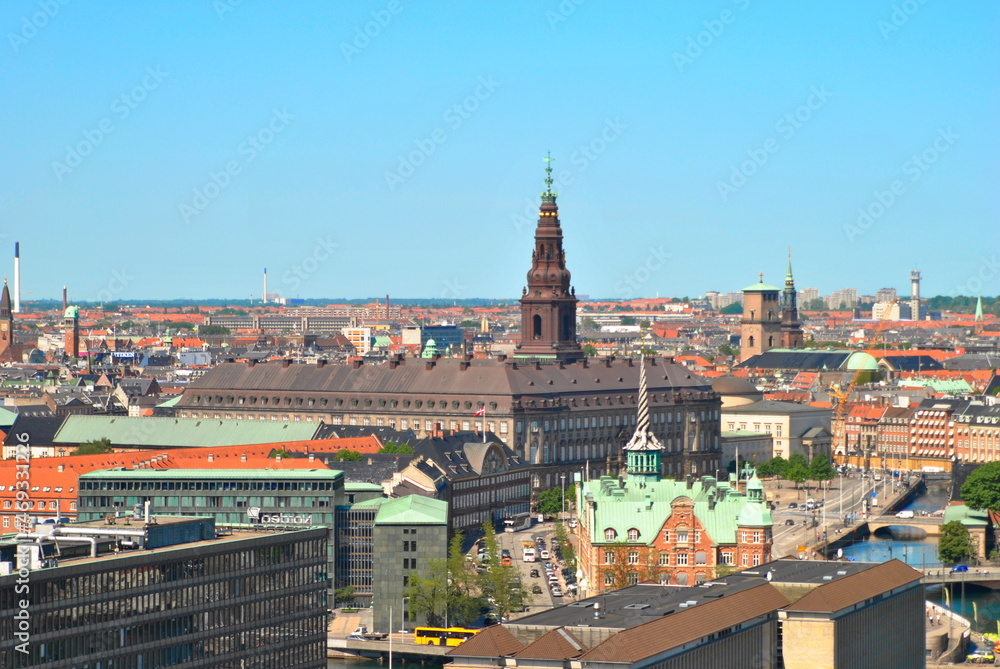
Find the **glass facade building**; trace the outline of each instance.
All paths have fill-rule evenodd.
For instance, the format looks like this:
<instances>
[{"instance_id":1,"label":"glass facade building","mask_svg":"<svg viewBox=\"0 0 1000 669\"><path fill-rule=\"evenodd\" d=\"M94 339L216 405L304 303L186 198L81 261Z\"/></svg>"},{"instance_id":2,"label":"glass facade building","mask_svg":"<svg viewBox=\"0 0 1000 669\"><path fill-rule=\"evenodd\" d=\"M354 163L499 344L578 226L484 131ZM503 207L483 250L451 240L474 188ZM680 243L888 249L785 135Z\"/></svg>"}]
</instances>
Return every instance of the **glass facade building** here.
<instances>
[{"instance_id":1,"label":"glass facade building","mask_svg":"<svg viewBox=\"0 0 1000 669\"><path fill-rule=\"evenodd\" d=\"M96 557L61 558L56 566L22 571L0 577L0 669L87 667L91 669L153 669L157 667L240 669L251 667L282 669L326 667L327 621L327 529L313 528L288 531L239 531L212 539L148 550L123 551ZM160 519L159 523L207 521L211 519ZM14 634L26 630L19 621L27 617L27 640Z\"/></svg>"}]
</instances>

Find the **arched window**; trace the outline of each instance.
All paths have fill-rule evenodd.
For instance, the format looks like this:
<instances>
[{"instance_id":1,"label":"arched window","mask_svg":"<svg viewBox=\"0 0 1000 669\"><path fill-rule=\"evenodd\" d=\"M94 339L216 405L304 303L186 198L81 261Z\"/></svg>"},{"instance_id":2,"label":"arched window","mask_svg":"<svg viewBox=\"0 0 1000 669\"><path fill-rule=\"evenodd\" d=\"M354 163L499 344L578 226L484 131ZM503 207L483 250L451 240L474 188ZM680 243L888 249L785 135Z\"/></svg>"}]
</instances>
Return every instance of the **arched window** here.
<instances>
[{"instance_id":1,"label":"arched window","mask_svg":"<svg viewBox=\"0 0 1000 669\"><path fill-rule=\"evenodd\" d=\"M542 319L540 315L536 314L532 316L533 339L540 339L542 335Z\"/></svg>"},{"instance_id":2,"label":"arched window","mask_svg":"<svg viewBox=\"0 0 1000 669\"><path fill-rule=\"evenodd\" d=\"M753 347L754 345L754 338L752 335L748 337L748 345L749 347Z\"/></svg>"},{"instance_id":3,"label":"arched window","mask_svg":"<svg viewBox=\"0 0 1000 669\"><path fill-rule=\"evenodd\" d=\"M628 530L628 541L638 541L639 537L639 532L637 528L632 528Z\"/></svg>"},{"instance_id":4,"label":"arched window","mask_svg":"<svg viewBox=\"0 0 1000 669\"><path fill-rule=\"evenodd\" d=\"M615 541L617 534L616 530L612 528L607 528L604 532L605 541Z\"/></svg>"}]
</instances>

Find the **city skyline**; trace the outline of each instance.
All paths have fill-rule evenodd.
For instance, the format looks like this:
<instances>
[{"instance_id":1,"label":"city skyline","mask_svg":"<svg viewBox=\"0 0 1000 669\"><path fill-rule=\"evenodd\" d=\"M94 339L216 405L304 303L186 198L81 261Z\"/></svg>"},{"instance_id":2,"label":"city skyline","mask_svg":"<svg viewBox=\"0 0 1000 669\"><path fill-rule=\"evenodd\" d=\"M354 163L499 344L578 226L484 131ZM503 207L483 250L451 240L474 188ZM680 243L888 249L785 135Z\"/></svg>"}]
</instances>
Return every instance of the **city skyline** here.
<instances>
[{"instance_id":1,"label":"city skyline","mask_svg":"<svg viewBox=\"0 0 1000 669\"><path fill-rule=\"evenodd\" d=\"M542 156L551 149L569 267L577 290L596 299L694 295L738 290L758 278L778 284L785 273L785 247L792 246L797 283L827 294L848 285L905 290L910 269L922 270L924 296L1000 293L1000 269L988 246L974 245L995 219L996 134L989 121L997 100L998 47L990 32L1000 10L984 3L963 7L884 2L831 7L766 6L744 0L691 7L606 7L569 1L541 6L419 8L398 0L345 7L274 7L224 0L214 3L155 4L116 9L33 2L6 3L0 14L7 38L4 75L14 104L2 113L8 129L0 206L0 267L11 276L14 241L22 242L22 300L57 299L65 283L72 301L260 297L262 267L270 268L272 291L290 297L394 295L402 299L515 299L524 284L542 184Z\"/></svg>"}]
</instances>

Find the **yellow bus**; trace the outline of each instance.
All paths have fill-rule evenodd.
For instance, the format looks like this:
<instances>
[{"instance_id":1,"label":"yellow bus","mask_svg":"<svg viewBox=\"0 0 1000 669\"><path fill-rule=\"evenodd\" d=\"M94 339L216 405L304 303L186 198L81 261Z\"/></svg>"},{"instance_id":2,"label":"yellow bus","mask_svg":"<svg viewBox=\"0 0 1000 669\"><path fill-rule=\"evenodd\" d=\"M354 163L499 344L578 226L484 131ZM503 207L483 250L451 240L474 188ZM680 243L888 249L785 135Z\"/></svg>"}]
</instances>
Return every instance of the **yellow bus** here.
<instances>
[{"instance_id":1,"label":"yellow bus","mask_svg":"<svg viewBox=\"0 0 1000 669\"><path fill-rule=\"evenodd\" d=\"M447 628L423 627L419 627L414 630L414 640L416 644L447 646L458 646L463 642L477 633L479 630L453 627Z\"/></svg>"}]
</instances>

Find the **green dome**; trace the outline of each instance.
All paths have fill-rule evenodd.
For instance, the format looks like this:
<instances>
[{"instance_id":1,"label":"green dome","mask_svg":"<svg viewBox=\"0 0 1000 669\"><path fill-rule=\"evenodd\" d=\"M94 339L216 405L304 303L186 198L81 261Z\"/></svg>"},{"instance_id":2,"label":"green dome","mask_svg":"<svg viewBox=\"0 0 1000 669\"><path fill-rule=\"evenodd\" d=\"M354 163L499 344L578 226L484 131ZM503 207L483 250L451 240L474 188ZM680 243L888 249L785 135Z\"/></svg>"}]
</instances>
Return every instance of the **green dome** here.
<instances>
[{"instance_id":1,"label":"green dome","mask_svg":"<svg viewBox=\"0 0 1000 669\"><path fill-rule=\"evenodd\" d=\"M79 307L75 305L71 305L67 307L64 313L64 318L71 318L75 319L79 318Z\"/></svg>"},{"instance_id":2,"label":"green dome","mask_svg":"<svg viewBox=\"0 0 1000 669\"><path fill-rule=\"evenodd\" d=\"M422 358L430 358L435 355L439 355L439 351L436 344L435 340L432 338L427 340L427 341L421 355Z\"/></svg>"}]
</instances>

